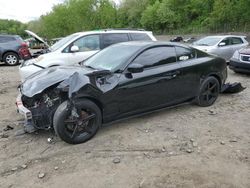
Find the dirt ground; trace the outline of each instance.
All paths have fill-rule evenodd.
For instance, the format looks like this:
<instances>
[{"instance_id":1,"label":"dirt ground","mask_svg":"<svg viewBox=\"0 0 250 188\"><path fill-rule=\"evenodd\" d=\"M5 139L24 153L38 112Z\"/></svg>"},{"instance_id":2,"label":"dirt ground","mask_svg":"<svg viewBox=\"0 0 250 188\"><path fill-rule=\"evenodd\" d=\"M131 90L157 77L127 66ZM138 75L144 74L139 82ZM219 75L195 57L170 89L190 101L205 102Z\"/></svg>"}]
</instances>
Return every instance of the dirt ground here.
<instances>
[{"instance_id":1,"label":"dirt ground","mask_svg":"<svg viewBox=\"0 0 250 188\"><path fill-rule=\"evenodd\" d=\"M168 109L148 115L123 121L101 129L93 139L86 143L74 146L66 144L49 132L40 132L36 134L27 134L20 136L15 136L15 132L23 127L19 124L23 119L21 115L16 114L15 101L17 94L17 86L19 82L18 67L0 66L0 184L1 188L9 187L14 188L18 187L30 188L50 187L73 188L83 187L92 188L150 188L154 187L165 188L246 188L250 187L250 88L250 77L229 71L228 81L238 81L248 88L241 93L230 95L221 95L213 107L203 108L192 105L184 105L176 108ZM14 130L3 131L9 124ZM48 138L53 138L52 142L47 142Z\"/></svg>"}]
</instances>

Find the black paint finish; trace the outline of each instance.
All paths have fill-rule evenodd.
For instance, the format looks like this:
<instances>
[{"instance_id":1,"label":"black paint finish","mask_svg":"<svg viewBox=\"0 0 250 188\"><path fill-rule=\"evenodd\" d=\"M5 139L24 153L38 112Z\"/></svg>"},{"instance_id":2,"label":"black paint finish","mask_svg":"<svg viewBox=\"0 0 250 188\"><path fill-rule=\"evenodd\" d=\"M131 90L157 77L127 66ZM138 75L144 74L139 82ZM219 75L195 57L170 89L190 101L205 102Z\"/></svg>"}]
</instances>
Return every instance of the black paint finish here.
<instances>
[{"instance_id":1,"label":"black paint finish","mask_svg":"<svg viewBox=\"0 0 250 188\"><path fill-rule=\"evenodd\" d=\"M91 100L98 105L102 112L103 120L103 124L120 119L174 105L193 100L198 94L202 81L209 76L214 76L220 82L221 86L224 84L227 76L226 62L221 58L212 56L187 46L175 43L151 42L129 42L125 45L140 45L140 49L131 54L130 58L120 66L118 71L101 70L78 66L79 67L53 67L42 71L33 76L21 86L21 91L24 96L27 92L30 99L43 94L45 90L52 89L58 89L58 85L63 82L71 86L73 92L75 88L81 88L72 95L72 100L80 100L84 98ZM184 48L185 54L171 55L171 59L159 61L159 57L155 56L150 56L153 65L144 67L142 72L138 63L143 65L144 62L138 62L137 58L141 56L146 51L154 48L154 54L158 48L162 50L162 47L167 47L166 49ZM129 72L127 67L134 62L137 64L134 68L138 67L138 73L133 73ZM76 83L67 82L73 74L80 79L74 79ZM124 42L115 46L124 45ZM169 51L166 51L166 59ZM82 80L78 82L75 80Z\"/></svg>"}]
</instances>

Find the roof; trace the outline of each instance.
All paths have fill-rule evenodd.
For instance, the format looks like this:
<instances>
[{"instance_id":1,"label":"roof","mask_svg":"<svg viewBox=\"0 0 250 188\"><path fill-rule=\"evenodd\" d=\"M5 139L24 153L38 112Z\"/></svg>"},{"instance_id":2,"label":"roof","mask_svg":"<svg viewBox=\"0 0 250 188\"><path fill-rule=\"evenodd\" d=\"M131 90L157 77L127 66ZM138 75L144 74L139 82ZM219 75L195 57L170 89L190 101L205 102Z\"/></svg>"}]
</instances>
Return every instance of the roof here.
<instances>
[{"instance_id":1,"label":"roof","mask_svg":"<svg viewBox=\"0 0 250 188\"><path fill-rule=\"evenodd\" d=\"M215 37L219 38L230 37L245 37L247 36L239 35L210 35L212 36L207 36L203 38L210 37Z\"/></svg>"},{"instance_id":2,"label":"roof","mask_svg":"<svg viewBox=\"0 0 250 188\"><path fill-rule=\"evenodd\" d=\"M138 29L132 30L134 29L128 30L130 29L103 29L101 30L87 31L74 33L74 34L83 35L91 34L100 33L152 33L151 31L147 31Z\"/></svg>"},{"instance_id":3,"label":"roof","mask_svg":"<svg viewBox=\"0 0 250 188\"><path fill-rule=\"evenodd\" d=\"M162 45L171 46L178 46L187 48L191 48L189 46L179 43L175 42L171 42L155 41L128 41L130 42L125 42L114 44L117 45L132 45L145 47L156 46Z\"/></svg>"}]
</instances>

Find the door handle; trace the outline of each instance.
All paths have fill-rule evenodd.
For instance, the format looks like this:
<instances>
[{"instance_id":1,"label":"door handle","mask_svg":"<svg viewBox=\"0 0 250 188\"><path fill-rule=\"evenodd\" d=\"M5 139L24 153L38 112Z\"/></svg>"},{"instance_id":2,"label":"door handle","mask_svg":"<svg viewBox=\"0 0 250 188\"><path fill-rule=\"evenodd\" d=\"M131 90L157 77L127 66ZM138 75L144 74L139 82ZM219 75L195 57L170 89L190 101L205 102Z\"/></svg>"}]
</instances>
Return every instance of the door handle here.
<instances>
[{"instance_id":1,"label":"door handle","mask_svg":"<svg viewBox=\"0 0 250 188\"><path fill-rule=\"evenodd\" d=\"M173 78L177 77L178 74L180 74L180 71L173 71L169 72L165 74L164 75L164 76Z\"/></svg>"}]
</instances>

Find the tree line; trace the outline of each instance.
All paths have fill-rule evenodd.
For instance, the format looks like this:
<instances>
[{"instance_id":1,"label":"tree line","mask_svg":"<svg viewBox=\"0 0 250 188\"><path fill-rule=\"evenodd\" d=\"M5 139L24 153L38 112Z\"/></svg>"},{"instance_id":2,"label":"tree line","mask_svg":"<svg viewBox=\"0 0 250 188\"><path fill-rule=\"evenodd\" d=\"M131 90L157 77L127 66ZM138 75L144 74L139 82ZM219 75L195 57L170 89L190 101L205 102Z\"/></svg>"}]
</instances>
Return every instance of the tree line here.
<instances>
[{"instance_id":1,"label":"tree line","mask_svg":"<svg viewBox=\"0 0 250 188\"><path fill-rule=\"evenodd\" d=\"M61 37L79 31L94 30L106 28L142 28L153 31L159 34L199 33L206 32L226 32L239 31L246 32L250 30L250 0L122 0L118 6L111 0L65 0L64 3L54 6L51 12L45 15L42 15L38 20L29 22L26 27L44 37L49 38ZM11 31L14 31L13 26ZM0 23L0 30L1 28L1 21Z\"/></svg>"},{"instance_id":2,"label":"tree line","mask_svg":"<svg viewBox=\"0 0 250 188\"><path fill-rule=\"evenodd\" d=\"M0 19L0 34L8 34L19 35L23 37L27 36L24 30L28 27L28 25L20 22L19 21L11 20Z\"/></svg>"}]
</instances>

